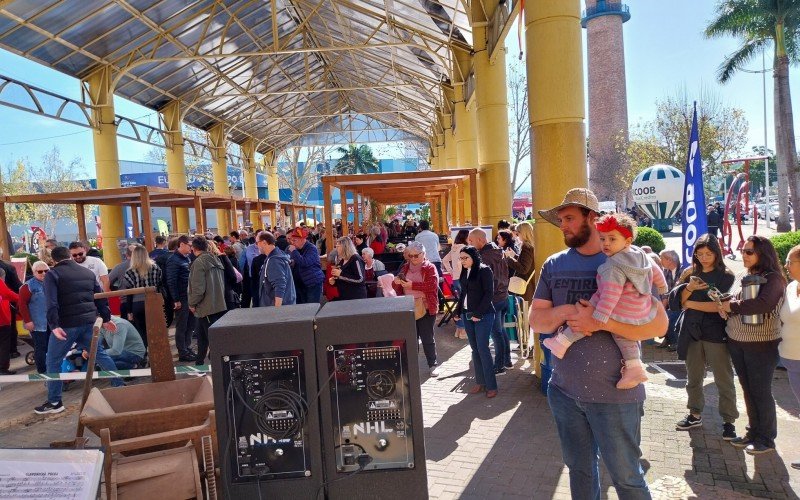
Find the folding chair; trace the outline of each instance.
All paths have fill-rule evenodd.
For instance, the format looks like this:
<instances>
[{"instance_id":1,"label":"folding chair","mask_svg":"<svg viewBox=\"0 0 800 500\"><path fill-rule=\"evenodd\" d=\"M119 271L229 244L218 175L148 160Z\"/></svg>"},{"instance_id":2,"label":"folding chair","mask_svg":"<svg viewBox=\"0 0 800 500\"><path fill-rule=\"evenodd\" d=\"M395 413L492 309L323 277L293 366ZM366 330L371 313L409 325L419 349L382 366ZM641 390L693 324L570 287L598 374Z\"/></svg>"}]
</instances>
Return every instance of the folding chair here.
<instances>
[{"instance_id":1,"label":"folding chair","mask_svg":"<svg viewBox=\"0 0 800 500\"><path fill-rule=\"evenodd\" d=\"M510 340L517 341L518 337L517 331L518 327L518 306L515 295L510 294L507 299L508 306L503 319L504 320L503 325Z\"/></svg>"},{"instance_id":2,"label":"folding chair","mask_svg":"<svg viewBox=\"0 0 800 500\"><path fill-rule=\"evenodd\" d=\"M458 301L458 297L452 291L452 286L453 279L449 274L445 274L441 283L439 293L440 307L443 311L443 315L437 326L441 327L453 319L453 318Z\"/></svg>"}]
</instances>

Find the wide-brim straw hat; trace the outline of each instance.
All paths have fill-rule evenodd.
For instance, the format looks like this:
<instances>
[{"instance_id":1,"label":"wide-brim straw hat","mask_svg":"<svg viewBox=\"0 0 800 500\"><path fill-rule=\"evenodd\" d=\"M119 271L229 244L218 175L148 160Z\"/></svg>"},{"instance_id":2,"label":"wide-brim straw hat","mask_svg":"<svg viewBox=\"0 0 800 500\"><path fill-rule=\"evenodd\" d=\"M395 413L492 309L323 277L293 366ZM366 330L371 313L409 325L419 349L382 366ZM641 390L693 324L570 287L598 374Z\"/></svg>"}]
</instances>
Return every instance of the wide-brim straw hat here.
<instances>
[{"instance_id":1,"label":"wide-brim straw hat","mask_svg":"<svg viewBox=\"0 0 800 500\"><path fill-rule=\"evenodd\" d=\"M585 208L599 214L599 203L597 198L593 192L587 188L573 188L567 192L561 204L548 210L539 210L538 212L542 218L554 225L560 226L558 212L564 208L570 206L575 206Z\"/></svg>"}]
</instances>

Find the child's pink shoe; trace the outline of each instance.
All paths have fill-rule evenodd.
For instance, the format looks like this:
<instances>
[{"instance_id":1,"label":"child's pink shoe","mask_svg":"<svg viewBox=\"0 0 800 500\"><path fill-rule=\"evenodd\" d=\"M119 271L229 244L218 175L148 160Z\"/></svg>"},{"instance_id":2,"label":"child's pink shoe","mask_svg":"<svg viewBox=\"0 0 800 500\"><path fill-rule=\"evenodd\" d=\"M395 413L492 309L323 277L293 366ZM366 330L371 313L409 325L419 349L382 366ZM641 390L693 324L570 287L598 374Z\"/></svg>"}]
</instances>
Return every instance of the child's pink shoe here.
<instances>
[{"instance_id":1,"label":"child's pink shoe","mask_svg":"<svg viewBox=\"0 0 800 500\"><path fill-rule=\"evenodd\" d=\"M631 389L647 381L648 379L646 372L640 360L635 361L637 362L628 361L621 371L622 373L622 377L615 386L619 389Z\"/></svg>"}]
</instances>

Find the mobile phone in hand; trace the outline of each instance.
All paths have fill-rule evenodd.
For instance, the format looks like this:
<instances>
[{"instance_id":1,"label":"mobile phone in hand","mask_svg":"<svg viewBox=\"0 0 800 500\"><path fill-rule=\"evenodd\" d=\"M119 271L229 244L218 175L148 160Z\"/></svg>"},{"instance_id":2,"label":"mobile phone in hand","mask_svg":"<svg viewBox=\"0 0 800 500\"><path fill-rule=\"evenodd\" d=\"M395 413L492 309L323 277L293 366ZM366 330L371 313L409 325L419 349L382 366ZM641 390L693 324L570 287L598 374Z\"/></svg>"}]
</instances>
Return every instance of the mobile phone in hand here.
<instances>
[{"instance_id":1,"label":"mobile phone in hand","mask_svg":"<svg viewBox=\"0 0 800 500\"><path fill-rule=\"evenodd\" d=\"M700 277L696 276L691 276L690 279L695 285L703 285L706 283Z\"/></svg>"}]
</instances>

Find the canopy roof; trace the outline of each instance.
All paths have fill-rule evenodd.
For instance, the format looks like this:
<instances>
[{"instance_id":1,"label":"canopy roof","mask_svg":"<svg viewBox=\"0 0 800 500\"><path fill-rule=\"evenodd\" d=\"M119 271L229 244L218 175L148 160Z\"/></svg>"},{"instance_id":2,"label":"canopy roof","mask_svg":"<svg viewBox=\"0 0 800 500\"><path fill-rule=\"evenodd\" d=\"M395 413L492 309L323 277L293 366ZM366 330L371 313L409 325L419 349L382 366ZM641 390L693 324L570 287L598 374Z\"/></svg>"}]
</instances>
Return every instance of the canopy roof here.
<instances>
[{"instance_id":1,"label":"canopy roof","mask_svg":"<svg viewBox=\"0 0 800 500\"><path fill-rule=\"evenodd\" d=\"M380 203L387 204L426 202L441 195L447 194L461 182L477 176L477 169L454 169L452 170L435 170L419 172L404 172L373 174L341 175L322 176L322 183L336 187L343 191L352 191Z\"/></svg>"},{"instance_id":2,"label":"canopy roof","mask_svg":"<svg viewBox=\"0 0 800 500\"><path fill-rule=\"evenodd\" d=\"M190 2L182 0L0 0L0 47L81 79L107 64L112 70L114 93L155 110L171 101L179 100L185 108L185 122L204 130L216 123L225 123L229 139L240 144L248 137L256 138L258 151L280 150L341 115L367 116L387 126L426 140L435 122L435 109L442 101L440 83L449 83L453 66L451 46L468 51L473 47L465 0L201 0Z\"/></svg>"}]
</instances>

